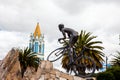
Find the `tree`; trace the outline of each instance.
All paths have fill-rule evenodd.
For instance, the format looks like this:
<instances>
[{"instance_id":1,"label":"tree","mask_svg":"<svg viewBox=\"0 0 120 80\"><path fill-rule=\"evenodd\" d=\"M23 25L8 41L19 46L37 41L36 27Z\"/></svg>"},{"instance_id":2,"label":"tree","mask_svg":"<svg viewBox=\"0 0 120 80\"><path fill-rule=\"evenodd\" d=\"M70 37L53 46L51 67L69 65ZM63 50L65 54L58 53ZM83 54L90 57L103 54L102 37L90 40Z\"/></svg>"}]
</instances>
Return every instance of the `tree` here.
<instances>
[{"instance_id":1,"label":"tree","mask_svg":"<svg viewBox=\"0 0 120 80\"><path fill-rule=\"evenodd\" d=\"M120 78L120 66L112 66L112 67L107 69L106 72L111 73L114 75L115 80L119 80Z\"/></svg>"},{"instance_id":2,"label":"tree","mask_svg":"<svg viewBox=\"0 0 120 80\"><path fill-rule=\"evenodd\" d=\"M102 62L104 61L102 57L104 57L104 53L102 53L102 51L104 48L103 47L98 45L98 44L102 44L102 42L100 41L93 41L93 39L94 39L98 36L91 36L91 34L89 31L88 33L85 31L81 30L78 40L75 45L75 50L77 54L81 54L80 53L84 47L90 48L89 49L84 51L84 55L91 57L95 62L96 64L96 68L98 71L101 67L102 69ZM73 71L73 68L67 65L69 62L68 54L65 54L62 59L62 66L65 70L66 69L67 72L72 71ZM89 69L92 69L92 67L90 66L86 67Z\"/></svg>"},{"instance_id":3,"label":"tree","mask_svg":"<svg viewBox=\"0 0 120 80\"><path fill-rule=\"evenodd\" d=\"M97 78L97 80L116 80L118 79L115 79L114 75L112 74L114 73L108 72L100 72L102 73L98 73Z\"/></svg>"},{"instance_id":4,"label":"tree","mask_svg":"<svg viewBox=\"0 0 120 80\"><path fill-rule=\"evenodd\" d=\"M118 55L113 56L115 57L111 62L113 66L120 66L120 52L118 51L117 50Z\"/></svg>"},{"instance_id":5,"label":"tree","mask_svg":"<svg viewBox=\"0 0 120 80\"><path fill-rule=\"evenodd\" d=\"M97 73L97 77L96 75L97 79L98 80L119 80L120 78L120 66L113 66L109 68L106 68L108 69L104 72Z\"/></svg>"},{"instance_id":6,"label":"tree","mask_svg":"<svg viewBox=\"0 0 120 80\"><path fill-rule=\"evenodd\" d=\"M27 46L27 48L23 50L21 48L19 51L19 58L21 70L21 74L23 78L24 74L25 70L26 72L27 67L31 67L35 68L36 72L39 65L40 60L38 56L37 58L37 54L33 52L31 52L31 48L30 50Z\"/></svg>"}]
</instances>

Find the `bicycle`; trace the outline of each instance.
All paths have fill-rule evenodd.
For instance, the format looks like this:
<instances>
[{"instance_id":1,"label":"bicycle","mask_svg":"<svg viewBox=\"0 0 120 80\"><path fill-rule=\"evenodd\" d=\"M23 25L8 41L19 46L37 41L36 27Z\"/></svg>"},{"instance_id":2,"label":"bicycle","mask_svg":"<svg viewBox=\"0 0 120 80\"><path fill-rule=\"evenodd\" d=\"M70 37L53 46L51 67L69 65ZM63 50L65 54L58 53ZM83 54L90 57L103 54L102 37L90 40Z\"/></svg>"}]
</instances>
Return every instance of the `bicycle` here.
<instances>
[{"instance_id":1,"label":"bicycle","mask_svg":"<svg viewBox=\"0 0 120 80\"><path fill-rule=\"evenodd\" d=\"M92 58L84 55L84 51L90 48L84 47L83 46L82 52L81 50L80 54L77 54L75 50L75 46L74 48L73 46L72 51L69 52L72 52L73 57L73 61L70 66L68 64L69 67L73 68L73 70L75 74L76 75L82 77L89 77L95 72L96 66L96 65ZM47 58L47 60L51 61L52 62L53 62L59 59L63 56L67 54L68 54L69 51L67 51L72 49L69 49L69 46L67 42L65 41L67 40L62 40L64 41L59 43L66 43L67 45L56 49L49 54ZM90 69L91 71L90 70L88 74L88 70L87 67L93 67ZM71 57L70 58L71 60Z\"/></svg>"}]
</instances>

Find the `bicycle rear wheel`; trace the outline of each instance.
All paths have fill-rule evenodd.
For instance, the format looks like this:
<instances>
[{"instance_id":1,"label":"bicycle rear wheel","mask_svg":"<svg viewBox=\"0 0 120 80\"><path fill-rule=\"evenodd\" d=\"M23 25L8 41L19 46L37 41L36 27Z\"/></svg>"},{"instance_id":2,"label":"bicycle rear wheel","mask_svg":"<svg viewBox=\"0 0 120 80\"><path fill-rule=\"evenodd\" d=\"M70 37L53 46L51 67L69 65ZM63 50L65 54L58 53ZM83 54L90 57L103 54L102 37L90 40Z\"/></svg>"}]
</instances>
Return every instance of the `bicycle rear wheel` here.
<instances>
[{"instance_id":1,"label":"bicycle rear wheel","mask_svg":"<svg viewBox=\"0 0 120 80\"><path fill-rule=\"evenodd\" d=\"M65 47L60 47L62 48L58 48L53 51L48 55L47 60L51 61L52 62L53 62L61 58L65 53Z\"/></svg>"},{"instance_id":2,"label":"bicycle rear wheel","mask_svg":"<svg viewBox=\"0 0 120 80\"><path fill-rule=\"evenodd\" d=\"M89 77L95 72L96 66L96 65L94 61L91 57L85 56L80 56L82 57L78 57L75 61L75 65L76 64L74 67L74 71L75 75L82 77Z\"/></svg>"}]
</instances>

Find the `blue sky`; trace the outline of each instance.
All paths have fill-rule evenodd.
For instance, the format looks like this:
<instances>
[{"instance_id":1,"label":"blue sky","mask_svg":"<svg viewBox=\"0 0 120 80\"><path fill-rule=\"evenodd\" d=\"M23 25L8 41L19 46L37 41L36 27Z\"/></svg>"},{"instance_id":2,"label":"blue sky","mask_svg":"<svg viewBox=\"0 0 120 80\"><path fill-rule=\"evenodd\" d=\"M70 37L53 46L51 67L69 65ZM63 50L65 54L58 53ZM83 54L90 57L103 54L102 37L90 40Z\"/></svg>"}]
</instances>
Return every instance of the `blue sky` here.
<instances>
[{"instance_id":1,"label":"blue sky","mask_svg":"<svg viewBox=\"0 0 120 80\"><path fill-rule=\"evenodd\" d=\"M105 47L104 51L103 51L106 55L107 56L111 54L115 54L118 49L119 52L120 48L119 44L120 24L120 1L118 0L0 0L0 59L3 59L9 50L14 47L18 47L23 48L27 46L28 46L29 37L30 33L34 32L37 22L39 22L42 34L43 32L45 36L45 55L46 57L49 53L51 51L57 47L59 46L57 39L61 36L62 38L62 36L57 27L59 23L61 23L65 24L65 28L66 27L72 28L79 32L82 30L86 30L88 32L92 32L92 35L97 36L96 40L99 40L103 42L102 46ZM111 57L109 57L110 61Z\"/></svg>"}]
</instances>

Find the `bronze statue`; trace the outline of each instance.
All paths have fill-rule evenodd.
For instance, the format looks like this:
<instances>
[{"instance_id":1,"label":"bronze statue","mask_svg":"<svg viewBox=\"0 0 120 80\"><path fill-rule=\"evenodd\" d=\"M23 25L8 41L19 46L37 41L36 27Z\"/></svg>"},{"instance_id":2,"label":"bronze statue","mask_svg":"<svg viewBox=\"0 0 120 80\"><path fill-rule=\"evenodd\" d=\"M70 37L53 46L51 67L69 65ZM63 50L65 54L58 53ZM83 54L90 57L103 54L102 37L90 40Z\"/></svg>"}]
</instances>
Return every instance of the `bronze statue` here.
<instances>
[{"instance_id":1,"label":"bronze statue","mask_svg":"<svg viewBox=\"0 0 120 80\"><path fill-rule=\"evenodd\" d=\"M71 53L71 49L72 50L75 43L77 42L78 38L78 32L70 28L68 28L64 27L64 24L59 24L58 26L60 31L62 32L63 36L63 38L59 38L58 41L63 40L64 40L68 37L65 36L68 36L69 41L68 45L69 43L69 53L68 54L70 58L71 56L70 63L68 65L72 63L73 61L73 55L72 57L73 53Z\"/></svg>"}]
</instances>

